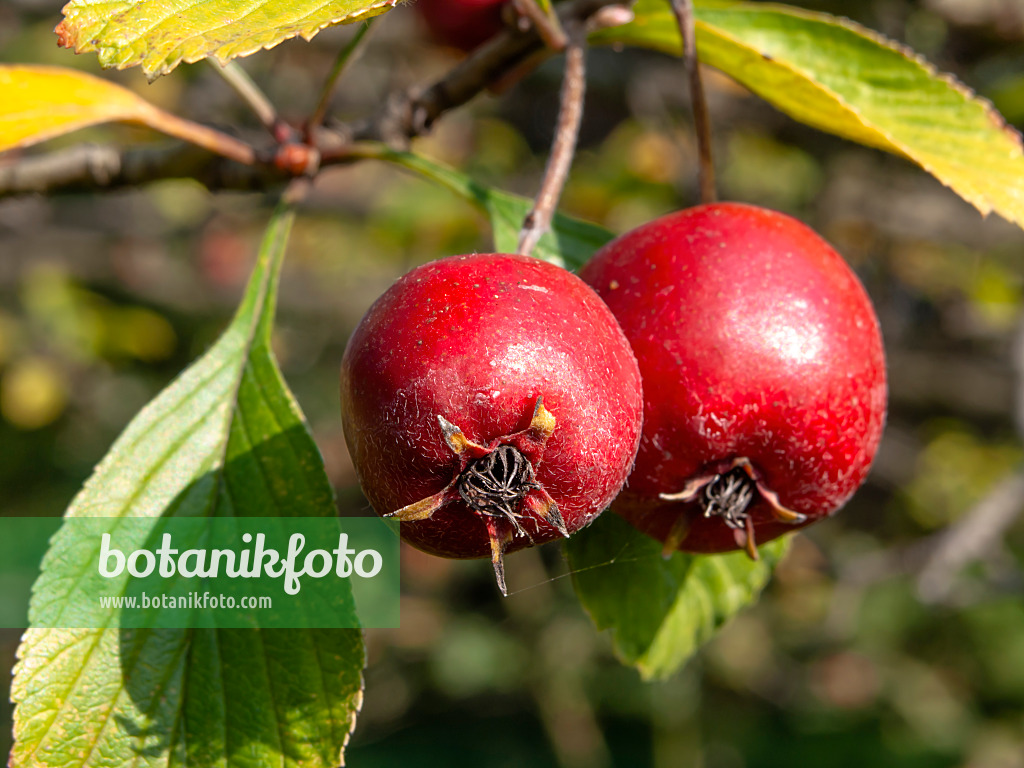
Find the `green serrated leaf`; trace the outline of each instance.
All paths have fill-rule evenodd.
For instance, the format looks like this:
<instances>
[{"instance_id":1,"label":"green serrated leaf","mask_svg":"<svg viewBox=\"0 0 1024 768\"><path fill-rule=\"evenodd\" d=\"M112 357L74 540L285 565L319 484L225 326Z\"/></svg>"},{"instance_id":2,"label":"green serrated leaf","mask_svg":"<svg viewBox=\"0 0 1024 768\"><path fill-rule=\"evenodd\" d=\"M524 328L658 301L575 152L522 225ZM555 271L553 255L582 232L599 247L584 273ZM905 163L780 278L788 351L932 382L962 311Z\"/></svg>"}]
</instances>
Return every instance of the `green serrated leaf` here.
<instances>
[{"instance_id":1,"label":"green serrated leaf","mask_svg":"<svg viewBox=\"0 0 1024 768\"><path fill-rule=\"evenodd\" d=\"M385 150L374 155L380 159L392 162L441 184L475 204L491 219L496 252L515 254L522 222L534 203L531 199L494 189L478 183L464 174L415 154ZM533 252L533 256L571 270L578 269L602 246L614 238L613 233L593 223L556 213L550 231L543 235Z\"/></svg>"},{"instance_id":2,"label":"green serrated leaf","mask_svg":"<svg viewBox=\"0 0 1024 768\"><path fill-rule=\"evenodd\" d=\"M775 4L700 2L696 10L698 58L728 74L790 116L810 126L911 159L985 214L993 211L1024 227L1024 151L1020 137L991 106L949 75L939 73L910 50L849 20ZM676 22L665 0L638 0L635 22L596 34L595 42L631 44L677 54L682 50Z\"/></svg>"},{"instance_id":3,"label":"green serrated leaf","mask_svg":"<svg viewBox=\"0 0 1024 768\"><path fill-rule=\"evenodd\" d=\"M744 552L705 556L678 553L663 559L660 543L635 529L611 511L600 516L594 524L570 538L565 545L576 593L599 630L610 629L614 648L623 662L636 667L645 679L665 678L679 669L729 618L756 600L787 548L788 540L777 540L760 547L761 560L753 563Z\"/></svg>"},{"instance_id":4,"label":"green serrated leaf","mask_svg":"<svg viewBox=\"0 0 1024 768\"><path fill-rule=\"evenodd\" d=\"M326 767L338 764L361 701L363 642L360 630L85 630L29 629L20 645L12 688L16 740L11 757L11 766L201 765ZM278 278L293 214L283 207L274 215L240 309L218 342L138 414L122 434L68 509L67 516L126 516L157 519L163 516L334 516L336 507L321 459L298 406L283 381L270 347ZM59 561L65 527L54 537L31 603L60 601L70 564Z\"/></svg>"},{"instance_id":5,"label":"green serrated leaf","mask_svg":"<svg viewBox=\"0 0 1024 768\"><path fill-rule=\"evenodd\" d=\"M64 19L56 28L59 44L78 53L97 52L102 66L122 69L140 64L149 79L171 72L181 61L191 63L212 56L222 63L278 44L297 35L309 40L327 26L362 21L389 10L398 0L257 0L244 3L227 0L71 0L63 9Z\"/></svg>"}]
</instances>

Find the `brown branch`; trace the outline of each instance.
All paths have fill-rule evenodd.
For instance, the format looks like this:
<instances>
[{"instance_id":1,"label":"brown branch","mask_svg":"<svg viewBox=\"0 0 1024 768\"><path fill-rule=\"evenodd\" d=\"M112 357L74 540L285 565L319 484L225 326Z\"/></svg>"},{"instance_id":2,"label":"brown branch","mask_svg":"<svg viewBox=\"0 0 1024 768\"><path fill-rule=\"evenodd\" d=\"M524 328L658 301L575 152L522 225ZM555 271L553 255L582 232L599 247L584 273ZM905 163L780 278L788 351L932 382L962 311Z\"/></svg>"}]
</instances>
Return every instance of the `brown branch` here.
<instances>
[{"instance_id":1,"label":"brown branch","mask_svg":"<svg viewBox=\"0 0 1024 768\"><path fill-rule=\"evenodd\" d=\"M1006 532L1024 511L1024 467L1019 467L1001 478L980 501L949 526L907 546L884 552L876 552L857 559L844 568L841 580L855 586L863 587L897 575L909 575L915 579L918 596L925 602L939 603L948 601L955 591L957 578L965 567L974 562L991 562L997 559ZM1024 440L1024 317L1019 322L1012 352L1015 386L1014 420L1018 436Z\"/></svg>"},{"instance_id":2,"label":"brown branch","mask_svg":"<svg viewBox=\"0 0 1024 768\"><path fill-rule=\"evenodd\" d=\"M270 146L251 167L232 162L191 146L163 149L84 146L40 156L0 156L0 198L22 194L93 190L132 186L166 178L194 178L211 189L260 190L285 182L290 175L273 167L275 154ZM349 152L355 141L384 141L393 146L404 147L411 138L427 132L435 120L447 111L461 106L534 56L543 55L546 49L535 28L525 32L506 30L472 53L440 79L426 87L392 94L378 113L366 120L319 129L314 140L322 155L321 166L350 162L357 156ZM604 8L616 5L615 0L575 0L558 5L561 25L586 24Z\"/></svg>"},{"instance_id":3,"label":"brown branch","mask_svg":"<svg viewBox=\"0 0 1024 768\"><path fill-rule=\"evenodd\" d=\"M897 576L909 576L915 581L918 595L924 602L939 603L948 601L954 589L956 580L963 568L973 562L991 560L998 551L1006 531L1015 521L1024 507L1024 470L1017 470L1005 476L975 505L964 513L958 521L924 538L902 547L872 552L852 560L843 568L839 579L842 583L861 589Z\"/></svg>"},{"instance_id":4,"label":"brown branch","mask_svg":"<svg viewBox=\"0 0 1024 768\"><path fill-rule=\"evenodd\" d=\"M193 178L211 189L262 190L287 180L287 176L268 165L242 165L190 144L176 145L172 147L123 149L113 147L84 144L75 147L13 161L0 160L0 197L37 193L69 192L132 187L160 179L179 178Z\"/></svg>"},{"instance_id":5,"label":"brown branch","mask_svg":"<svg viewBox=\"0 0 1024 768\"><path fill-rule=\"evenodd\" d=\"M411 138L428 132L434 121L445 112L465 104L530 54L544 49L537 34L520 34L501 32L457 65L441 79L423 90L417 88L388 97L382 110L370 119L356 123L349 127L351 139L358 141L382 141L397 148L405 148Z\"/></svg>"},{"instance_id":6,"label":"brown branch","mask_svg":"<svg viewBox=\"0 0 1024 768\"><path fill-rule=\"evenodd\" d=\"M929 602L940 602L948 599L954 588L956 578L967 564L977 561L990 561L1001 546L1005 534L1024 510L1024 468L1020 468L1002 478L983 498L952 525L927 540L930 544L923 559L917 578L917 591L922 600ZM1018 321L1015 342L1011 352L1015 382L1014 422L1019 436L1024 438L1024 318Z\"/></svg>"}]
</instances>

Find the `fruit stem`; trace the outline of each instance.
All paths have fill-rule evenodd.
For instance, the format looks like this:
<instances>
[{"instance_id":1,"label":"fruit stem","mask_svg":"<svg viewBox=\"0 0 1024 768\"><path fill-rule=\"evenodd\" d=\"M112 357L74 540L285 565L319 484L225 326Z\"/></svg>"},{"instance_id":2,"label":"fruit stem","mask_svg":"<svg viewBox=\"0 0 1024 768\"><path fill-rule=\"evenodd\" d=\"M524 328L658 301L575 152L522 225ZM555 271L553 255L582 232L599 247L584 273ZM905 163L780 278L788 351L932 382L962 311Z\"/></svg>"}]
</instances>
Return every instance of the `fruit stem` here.
<instances>
[{"instance_id":1,"label":"fruit stem","mask_svg":"<svg viewBox=\"0 0 1024 768\"><path fill-rule=\"evenodd\" d=\"M572 163L582 117L586 79L585 49L586 41L584 26L575 21L566 24L565 30L568 38L566 49L566 63L560 98L560 108L556 131L541 187L533 207L524 219L517 250L519 255L530 255L541 237L549 228Z\"/></svg>"},{"instance_id":2,"label":"fruit stem","mask_svg":"<svg viewBox=\"0 0 1024 768\"><path fill-rule=\"evenodd\" d=\"M717 200L714 165L712 153L712 132L709 113L697 55L694 14L692 0L672 0L672 7L682 38L684 64L688 77L699 156L698 181L701 203L711 203Z\"/></svg>"}]
</instances>

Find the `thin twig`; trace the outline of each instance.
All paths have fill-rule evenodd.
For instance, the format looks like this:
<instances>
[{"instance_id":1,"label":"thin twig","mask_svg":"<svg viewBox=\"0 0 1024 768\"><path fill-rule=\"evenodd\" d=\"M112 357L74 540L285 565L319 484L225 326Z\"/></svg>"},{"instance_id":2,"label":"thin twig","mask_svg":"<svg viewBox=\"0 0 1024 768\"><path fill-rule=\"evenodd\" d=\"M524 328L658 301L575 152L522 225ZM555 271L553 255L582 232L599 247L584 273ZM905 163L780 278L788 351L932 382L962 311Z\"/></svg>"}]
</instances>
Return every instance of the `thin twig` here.
<instances>
[{"instance_id":1,"label":"thin twig","mask_svg":"<svg viewBox=\"0 0 1024 768\"><path fill-rule=\"evenodd\" d=\"M583 26L575 22L567 27L568 39L565 69L560 98L561 102L556 131L541 186L532 209L525 218L520 234L517 252L523 255L530 255L540 238L549 228L571 166L574 155L583 112L586 80L585 54L586 40Z\"/></svg>"},{"instance_id":2,"label":"thin twig","mask_svg":"<svg viewBox=\"0 0 1024 768\"><path fill-rule=\"evenodd\" d=\"M922 600L934 602L946 599L952 591L956 576L968 563L978 560L990 560L1002 541L1005 532L1013 525L1024 509L1024 466L1004 477L988 492L984 498L952 525L937 535L920 570L917 580L917 591ZM1024 440L1024 316L1018 320L1015 340L1011 352L1015 382L1014 420L1018 436Z\"/></svg>"},{"instance_id":3,"label":"thin twig","mask_svg":"<svg viewBox=\"0 0 1024 768\"><path fill-rule=\"evenodd\" d=\"M699 168L698 175L701 203L713 203L717 198L712 150L712 135L709 112L700 71L696 45L695 22L692 0L672 0L672 8L677 21L682 39L684 63L688 78L699 154Z\"/></svg>"},{"instance_id":4,"label":"thin twig","mask_svg":"<svg viewBox=\"0 0 1024 768\"><path fill-rule=\"evenodd\" d=\"M1016 520L1024 506L1024 471L1017 471L1001 479L979 503L935 538L917 578L918 595L926 602L943 601L952 590L954 579L967 564L990 556L1002 540L1006 531Z\"/></svg>"},{"instance_id":5,"label":"thin twig","mask_svg":"<svg viewBox=\"0 0 1024 768\"><path fill-rule=\"evenodd\" d=\"M841 583L858 590L897 576L907 576L915 581L919 597L926 602L940 603L948 600L953 591L955 579L965 566L979 560L993 560L1007 529L1015 522L1024 507L1024 469L1018 469L1005 476L976 504L962 515L958 521L926 537L904 546L883 551L874 551L853 559L844 566L839 578Z\"/></svg>"},{"instance_id":6,"label":"thin twig","mask_svg":"<svg viewBox=\"0 0 1024 768\"><path fill-rule=\"evenodd\" d=\"M354 36L339 53L322 89L318 103L307 123L306 132L307 140L312 137L323 123L337 84L341 76L348 66L359 58L365 48L368 33L372 27L374 18L369 18L357 31Z\"/></svg>"},{"instance_id":7,"label":"thin twig","mask_svg":"<svg viewBox=\"0 0 1024 768\"><path fill-rule=\"evenodd\" d=\"M207 59L217 72L251 109L260 121L277 140L282 122L275 108L268 98L257 85L243 68L235 62L231 62L221 65L212 59Z\"/></svg>"},{"instance_id":8,"label":"thin twig","mask_svg":"<svg viewBox=\"0 0 1024 768\"><path fill-rule=\"evenodd\" d=\"M475 50L442 78L427 88L418 88L389 98L381 112L369 120L355 123L350 127L353 140L382 141L401 148L411 138L426 132L440 115L464 104L534 55L547 49L534 28L528 33L501 32ZM584 23L606 6L616 4L616 0L575 0L557 5L562 28L566 30L573 21Z\"/></svg>"},{"instance_id":9,"label":"thin twig","mask_svg":"<svg viewBox=\"0 0 1024 768\"><path fill-rule=\"evenodd\" d=\"M953 589L955 578L965 565L975 560L991 560L1002 541L1004 535L1024 510L1024 466L1004 477L975 505L956 522L934 537L934 542L922 564L917 580L918 595L924 600L934 602L947 599ZM1015 342L1010 350L1015 383L1014 421L1019 439L1024 439L1024 315L1018 319Z\"/></svg>"},{"instance_id":10,"label":"thin twig","mask_svg":"<svg viewBox=\"0 0 1024 768\"><path fill-rule=\"evenodd\" d=\"M513 6L519 14L530 21L545 44L551 51L561 51L565 49L568 43L568 38L558 19L557 15L542 9L536 0L513 0Z\"/></svg>"}]
</instances>

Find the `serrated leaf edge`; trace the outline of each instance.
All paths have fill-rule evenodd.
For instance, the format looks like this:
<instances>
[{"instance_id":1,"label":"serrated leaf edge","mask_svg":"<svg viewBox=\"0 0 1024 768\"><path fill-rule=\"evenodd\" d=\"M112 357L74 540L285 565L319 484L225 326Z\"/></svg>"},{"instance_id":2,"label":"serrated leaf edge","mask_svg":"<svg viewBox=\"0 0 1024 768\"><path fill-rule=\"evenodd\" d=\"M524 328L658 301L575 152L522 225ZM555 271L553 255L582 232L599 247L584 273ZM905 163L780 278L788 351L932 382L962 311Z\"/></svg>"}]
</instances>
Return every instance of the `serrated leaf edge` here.
<instances>
[{"instance_id":1,"label":"serrated leaf edge","mask_svg":"<svg viewBox=\"0 0 1024 768\"><path fill-rule=\"evenodd\" d=\"M362 21L385 12L405 0L380 0L374 4L333 20L301 27L301 22L293 22L287 26L300 27L282 34L269 42L245 44L244 39L220 43L215 50L202 53L174 56L174 52L182 48L186 42L202 36L194 34L179 41L166 56L161 57L161 65L154 67L144 65L145 56L133 55L130 59L119 61L113 60L126 46L98 44L111 21L88 40L81 40L71 27L73 23L82 12L80 8L69 8L73 5L69 1L62 10L63 18L53 30L58 39L58 46L71 49L77 54L96 52L103 68L127 69L139 65L150 82L172 71L181 63L192 64L208 58L214 58L222 67L235 58L245 57L262 50L269 50L286 41L298 37L308 42L325 28ZM240 46L228 55L219 55L218 51L233 46ZM257 35L247 36L251 39L262 37L274 30L267 30ZM133 40L141 40L145 35L138 35Z\"/></svg>"}]
</instances>

